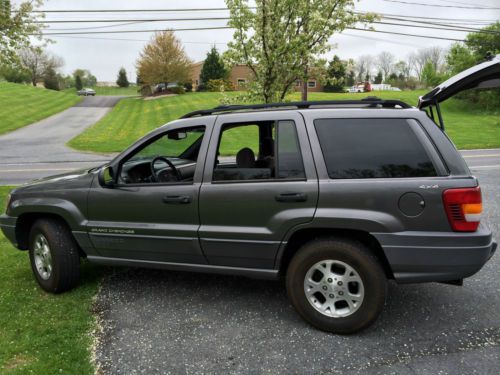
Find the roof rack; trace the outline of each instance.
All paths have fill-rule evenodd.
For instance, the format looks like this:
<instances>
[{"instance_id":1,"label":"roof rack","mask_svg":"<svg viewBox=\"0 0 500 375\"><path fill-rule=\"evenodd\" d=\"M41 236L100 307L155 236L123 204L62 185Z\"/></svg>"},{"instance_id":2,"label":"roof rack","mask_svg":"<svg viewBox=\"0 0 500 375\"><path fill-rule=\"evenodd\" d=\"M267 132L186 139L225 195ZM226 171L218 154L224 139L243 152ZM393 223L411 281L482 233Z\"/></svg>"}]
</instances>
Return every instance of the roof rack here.
<instances>
[{"instance_id":1,"label":"roof rack","mask_svg":"<svg viewBox=\"0 0 500 375\"><path fill-rule=\"evenodd\" d=\"M360 100L342 100L320 101L302 101L278 103L259 104L249 105L222 105L211 109L199 110L188 113L182 116L181 119L199 116L203 116L241 111L261 110L279 108L286 108L309 109L312 107L346 106L352 106L356 105L371 108L411 108L411 106L404 102L397 100L384 100L374 96L370 96Z\"/></svg>"}]
</instances>

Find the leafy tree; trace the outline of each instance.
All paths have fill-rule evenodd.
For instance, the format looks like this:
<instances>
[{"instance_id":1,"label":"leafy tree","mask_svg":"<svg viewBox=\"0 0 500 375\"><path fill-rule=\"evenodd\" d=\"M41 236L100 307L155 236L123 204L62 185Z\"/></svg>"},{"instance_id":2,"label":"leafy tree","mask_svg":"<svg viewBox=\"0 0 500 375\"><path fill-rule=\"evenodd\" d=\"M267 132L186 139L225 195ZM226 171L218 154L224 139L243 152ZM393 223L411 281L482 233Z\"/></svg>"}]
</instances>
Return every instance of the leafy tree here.
<instances>
[{"instance_id":1,"label":"leafy tree","mask_svg":"<svg viewBox=\"0 0 500 375\"><path fill-rule=\"evenodd\" d=\"M116 82L118 86L124 88L129 87L129 82L127 78L126 71L123 67L119 70L117 81Z\"/></svg>"},{"instance_id":2,"label":"leafy tree","mask_svg":"<svg viewBox=\"0 0 500 375\"><path fill-rule=\"evenodd\" d=\"M150 85L157 83L180 82L187 82L190 77L191 67L192 63L187 56L181 44L172 31L163 31L155 34L150 42L144 48L137 61L137 72L143 82Z\"/></svg>"},{"instance_id":3,"label":"leafy tree","mask_svg":"<svg viewBox=\"0 0 500 375\"><path fill-rule=\"evenodd\" d=\"M88 87L92 87L96 85L97 83L97 78L93 75L92 75L90 71L85 69L77 69L73 72L73 76L76 82L76 77L79 76L82 84L82 86Z\"/></svg>"},{"instance_id":4,"label":"leafy tree","mask_svg":"<svg viewBox=\"0 0 500 375\"><path fill-rule=\"evenodd\" d=\"M255 10L251 9L248 0L225 0L230 12L229 26L235 29L233 40L228 45L229 49L224 56L233 64L246 64L252 70L254 78L248 86L247 99L267 102L276 101L283 101L287 94L292 90L297 79L307 82L309 75L309 68L317 57L328 51L332 47L328 41L333 34L357 23L371 21L375 17L371 14L354 13L354 0L255 0Z\"/></svg>"},{"instance_id":5,"label":"leafy tree","mask_svg":"<svg viewBox=\"0 0 500 375\"><path fill-rule=\"evenodd\" d=\"M437 85L442 82L444 77L439 74L436 69L434 65L431 61L428 61L424 66L423 70L422 71L421 80L425 85L429 87L433 87Z\"/></svg>"},{"instance_id":6,"label":"leafy tree","mask_svg":"<svg viewBox=\"0 0 500 375\"><path fill-rule=\"evenodd\" d=\"M33 13L33 10L43 3L41 0L25 1L20 2L17 6L13 6L11 0L0 0L0 64L11 64L18 61L17 51L22 48L28 48L31 44L29 39L33 38L41 40L41 30L44 25L40 22L43 18L43 13Z\"/></svg>"},{"instance_id":7,"label":"leafy tree","mask_svg":"<svg viewBox=\"0 0 500 375\"><path fill-rule=\"evenodd\" d=\"M470 33L467 35L465 44L472 50L472 52L478 61L484 60L488 53L493 55L493 56L500 53L500 21L481 29L482 33Z\"/></svg>"},{"instance_id":8,"label":"leafy tree","mask_svg":"<svg viewBox=\"0 0 500 375\"><path fill-rule=\"evenodd\" d=\"M0 77L3 77L6 81L16 83L30 83L30 75L28 71L23 67L19 64L14 62L15 63L2 65L0 67Z\"/></svg>"},{"instance_id":9,"label":"leafy tree","mask_svg":"<svg viewBox=\"0 0 500 375\"><path fill-rule=\"evenodd\" d=\"M51 67L47 68L47 69L44 74L44 88L58 91L60 90L59 81L56 71Z\"/></svg>"},{"instance_id":10,"label":"leafy tree","mask_svg":"<svg viewBox=\"0 0 500 375\"><path fill-rule=\"evenodd\" d=\"M457 74L462 71L476 64L476 58L471 50L467 47L459 43L454 43L451 47L446 57L446 59L449 69L452 74Z\"/></svg>"},{"instance_id":11,"label":"leafy tree","mask_svg":"<svg viewBox=\"0 0 500 375\"><path fill-rule=\"evenodd\" d=\"M326 71L326 83L324 86L324 91L329 92L343 92L344 88L346 72L346 64L336 55L334 55L332 60L329 62L328 67Z\"/></svg>"},{"instance_id":12,"label":"leafy tree","mask_svg":"<svg viewBox=\"0 0 500 375\"><path fill-rule=\"evenodd\" d=\"M18 56L22 65L29 73L31 82L33 86L43 79L45 72L51 69L55 70L64 64L62 58L48 53L40 47L28 47L22 49L18 52Z\"/></svg>"},{"instance_id":13,"label":"leafy tree","mask_svg":"<svg viewBox=\"0 0 500 375\"><path fill-rule=\"evenodd\" d=\"M82 90L83 86L81 77L80 75L76 75L75 78L75 86L76 90Z\"/></svg>"},{"instance_id":14,"label":"leafy tree","mask_svg":"<svg viewBox=\"0 0 500 375\"><path fill-rule=\"evenodd\" d=\"M394 65L394 68L400 80L408 79L410 76L411 69L410 64L405 61L401 60Z\"/></svg>"},{"instance_id":15,"label":"leafy tree","mask_svg":"<svg viewBox=\"0 0 500 375\"><path fill-rule=\"evenodd\" d=\"M374 79L374 83L377 84L378 84L382 83L383 79L383 74L381 70L380 69ZM387 78L389 78L388 76Z\"/></svg>"},{"instance_id":16,"label":"leafy tree","mask_svg":"<svg viewBox=\"0 0 500 375\"><path fill-rule=\"evenodd\" d=\"M215 47L212 47L210 51L207 54L205 61L204 61L200 75L201 84L207 85L210 80L223 80L227 77L228 73L225 67L221 57Z\"/></svg>"}]
</instances>

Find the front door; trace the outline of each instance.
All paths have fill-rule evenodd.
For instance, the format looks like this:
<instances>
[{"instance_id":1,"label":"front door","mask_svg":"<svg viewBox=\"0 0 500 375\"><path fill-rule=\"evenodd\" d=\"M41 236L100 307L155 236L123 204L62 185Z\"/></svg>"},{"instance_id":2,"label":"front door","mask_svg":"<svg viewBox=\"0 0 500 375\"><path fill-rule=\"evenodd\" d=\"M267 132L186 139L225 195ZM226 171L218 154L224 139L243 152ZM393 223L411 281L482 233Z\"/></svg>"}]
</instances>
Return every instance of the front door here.
<instances>
[{"instance_id":1,"label":"front door","mask_svg":"<svg viewBox=\"0 0 500 375\"><path fill-rule=\"evenodd\" d=\"M205 135L205 127L198 124L187 127L179 127L160 133L140 144L119 163L117 184L111 188L101 187L96 181L89 195L88 231L92 242L100 256L115 258L151 261L193 263L207 263L200 249L197 232L199 226L198 203L198 195L202 174L204 157L198 157L205 154L209 137Z\"/></svg>"},{"instance_id":2,"label":"front door","mask_svg":"<svg viewBox=\"0 0 500 375\"><path fill-rule=\"evenodd\" d=\"M288 230L297 225L311 221L313 217L318 197L318 183L310 148L302 117L298 112L287 111L286 115L278 113L257 113L231 114L219 116L215 125L205 167L204 178L200 193L200 213L201 223L199 234L202 249L210 264L227 266L269 269L274 267L275 258L280 244Z\"/></svg>"}]
</instances>

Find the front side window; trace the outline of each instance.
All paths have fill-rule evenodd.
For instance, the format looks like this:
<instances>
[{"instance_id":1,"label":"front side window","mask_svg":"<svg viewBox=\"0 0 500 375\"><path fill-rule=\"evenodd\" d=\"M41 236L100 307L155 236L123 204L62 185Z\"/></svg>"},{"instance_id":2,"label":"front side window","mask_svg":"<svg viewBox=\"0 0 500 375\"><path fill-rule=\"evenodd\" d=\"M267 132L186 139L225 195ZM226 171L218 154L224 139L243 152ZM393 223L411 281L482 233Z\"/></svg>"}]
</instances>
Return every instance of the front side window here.
<instances>
[{"instance_id":1,"label":"front side window","mask_svg":"<svg viewBox=\"0 0 500 375\"><path fill-rule=\"evenodd\" d=\"M308 81L308 87L311 88L315 88L316 86L316 81Z\"/></svg>"},{"instance_id":2,"label":"front side window","mask_svg":"<svg viewBox=\"0 0 500 375\"><path fill-rule=\"evenodd\" d=\"M437 176L435 167L420 141L405 119L317 119L314 123L325 161L329 176L333 179L388 178L421 177Z\"/></svg>"},{"instance_id":3,"label":"front side window","mask_svg":"<svg viewBox=\"0 0 500 375\"><path fill-rule=\"evenodd\" d=\"M123 162L120 169L120 178L121 182L126 184L143 183L181 183L192 182L199 152L205 129L204 127L190 127L192 128L174 130L166 133L153 140L146 145L141 147Z\"/></svg>"},{"instance_id":4,"label":"front side window","mask_svg":"<svg viewBox=\"0 0 500 375\"><path fill-rule=\"evenodd\" d=\"M304 179L305 174L294 121L263 121L255 123L249 123L227 124L222 127L213 174L213 181L244 181L278 179Z\"/></svg>"}]
</instances>

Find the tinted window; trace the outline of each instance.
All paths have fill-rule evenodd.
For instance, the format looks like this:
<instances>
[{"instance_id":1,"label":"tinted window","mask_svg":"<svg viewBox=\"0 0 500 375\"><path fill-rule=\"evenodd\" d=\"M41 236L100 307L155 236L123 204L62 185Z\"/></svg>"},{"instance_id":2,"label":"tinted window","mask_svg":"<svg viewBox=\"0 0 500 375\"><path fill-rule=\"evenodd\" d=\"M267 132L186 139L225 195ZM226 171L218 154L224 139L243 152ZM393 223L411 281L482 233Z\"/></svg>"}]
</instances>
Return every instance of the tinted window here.
<instances>
[{"instance_id":1,"label":"tinted window","mask_svg":"<svg viewBox=\"0 0 500 375\"><path fill-rule=\"evenodd\" d=\"M426 152L406 120L402 119L321 119L314 122L315 126L330 178L337 179L370 178L391 178L436 176L435 168Z\"/></svg>"},{"instance_id":2,"label":"tinted window","mask_svg":"<svg viewBox=\"0 0 500 375\"><path fill-rule=\"evenodd\" d=\"M287 178L292 179L301 178L305 178L304 168L297 135L295 124L293 121L280 121L278 124L278 178Z\"/></svg>"}]
</instances>

